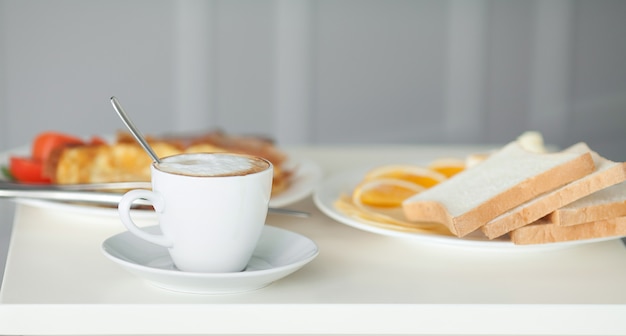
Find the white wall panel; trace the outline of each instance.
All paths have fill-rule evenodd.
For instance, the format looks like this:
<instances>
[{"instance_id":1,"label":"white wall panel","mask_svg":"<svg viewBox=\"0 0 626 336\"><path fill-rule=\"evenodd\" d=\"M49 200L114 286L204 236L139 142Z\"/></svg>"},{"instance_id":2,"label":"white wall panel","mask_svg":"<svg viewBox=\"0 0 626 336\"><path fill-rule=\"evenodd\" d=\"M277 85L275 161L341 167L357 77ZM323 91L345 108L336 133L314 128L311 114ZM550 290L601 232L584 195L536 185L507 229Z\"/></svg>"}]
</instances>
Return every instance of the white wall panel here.
<instances>
[{"instance_id":1,"label":"white wall panel","mask_svg":"<svg viewBox=\"0 0 626 336\"><path fill-rule=\"evenodd\" d=\"M447 14L447 44L445 52L446 59L445 70L445 105L444 110L446 139L450 142L466 142L479 141L483 139L485 110L485 90L484 86L487 66L485 59L487 44L487 34L486 27L488 11L487 2L482 0L471 1L463 0L451 0Z\"/></svg>"},{"instance_id":2,"label":"white wall panel","mask_svg":"<svg viewBox=\"0 0 626 336\"><path fill-rule=\"evenodd\" d=\"M314 44L315 108L313 124L314 141L326 143L347 142L411 142L443 139L443 87L445 34L447 2L439 1L315 1L315 39Z\"/></svg>"},{"instance_id":3,"label":"white wall panel","mask_svg":"<svg viewBox=\"0 0 626 336\"><path fill-rule=\"evenodd\" d=\"M215 2L215 72L215 90L213 94L215 101L215 126L236 133L251 133L270 134L273 128L271 115L273 110L274 88L274 22L275 14L273 2L267 1L244 0L232 1L224 0Z\"/></svg>"},{"instance_id":4,"label":"white wall panel","mask_svg":"<svg viewBox=\"0 0 626 336\"><path fill-rule=\"evenodd\" d=\"M502 139L512 139L530 126L528 118L530 90L529 84L532 54L532 28L534 20L533 1L492 1L489 8L490 14L488 20L488 46L486 55L487 73L487 79L485 83L486 103L486 113L483 120L485 129L483 141L502 141Z\"/></svg>"},{"instance_id":5,"label":"white wall panel","mask_svg":"<svg viewBox=\"0 0 626 336\"><path fill-rule=\"evenodd\" d=\"M274 101L272 118L273 122L273 135L279 143L289 143L298 144L307 143L312 140L310 121L313 110L311 105L312 101L312 28L312 0L279 0L275 2L276 9L275 30L275 53L274 62L275 72Z\"/></svg>"},{"instance_id":6,"label":"white wall panel","mask_svg":"<svg viewBox=\"0 0 626 336\"><path fill-rule=\"evenodd\" d=\"M598 148L601 154L626 160L626 83L626 22L626 2L622 1L575 1L574 16L575 24L572 28L573 39L571 53L571 108L568 112L569 119L567 137L568 141L575 141L580 138L587 139Z\"/></svg>"},{"instance_id":7,"label":"white wall panel","mask_svg":"<svg viewBox=\"0 0 626 336\"><path fill-rule=\"evenodd\" d=\"M6 42L6 36L8 33L7 18L6 20L7 12L5 1L0 1L0 150L8 147L8 136L7 132L9 117L7 99L6 95L8 82L6 79L7 68L6 55L7 57Z\"/></svg>"},{"instance_id":8,"label":"white wall panel","mask_svg":"<svg viewBox=\"0 0 626 336\"><path fill-rule=\"evenodd\" d=\"M607 154L626 156L619 141L626 141L622 130L626 117L626 2L605 0L590 2L570 0L539 1L323 0L211 0L148 1L0 0L2 19L0 23L0 146L7 148L28 142L36 132L49 128L85 134L112 132L121 127L108 102L109 95L117 95L145 132L189 131L218 127L237 133L264 133L284 143L406 142L503 142L529 128L543 130L548 140L564 147L580 139L601 146Z\"/></svg>"},{"instance_id":9,"label":"white wall panel","mask_svg":"<svg viewBox=\"0 0 626 336\"><path fill-rule=\"evenodd\" d=\"M174 65L174 75L175 81L171 98L174 100L174 109L170 112L174 117L173 132L196 132L208 129L215 123L214 86L213 76L214 72L214 26L215 16L213 2L202 0L181 0L176 3L175 30L175 38L173 48L175 54Z\"/></svg>"},{"instance_id":10,"label":"white wall panel","mask_svg":"<svg viewBox=\"0 0 626 336\"><path fill-rule=\"evenodd\" d=\"M171 96L174 91L174 3L169 1L77 1L69 0L47 1L4 1L4 30L3 60L6 71L1 75L5 85L6 109L8 144L13 145L27 143L37 131L48 129L62 130L81 134L110 133L122 126L109 103L109 96L116 95L143 128L149 132L164 132L171 124L173 106Z\"/></svg>"},{"instance_id":11,"label":"white wall panel","mask_svg":"<svg viewBox=\"0 0 626 336\"><path fill-rule=\"evenodd\" d=\"M573 15L571 2L567 0L561 0L543 1L539 0L534 3L534 29L532 38L531 75L528 85L530 89L529 128L540 131L546 136L546 140L556 143L565 143L565 136L568 118L570 96L571 42L572 44L571 30Z\"/></svg>"}]
</instances>

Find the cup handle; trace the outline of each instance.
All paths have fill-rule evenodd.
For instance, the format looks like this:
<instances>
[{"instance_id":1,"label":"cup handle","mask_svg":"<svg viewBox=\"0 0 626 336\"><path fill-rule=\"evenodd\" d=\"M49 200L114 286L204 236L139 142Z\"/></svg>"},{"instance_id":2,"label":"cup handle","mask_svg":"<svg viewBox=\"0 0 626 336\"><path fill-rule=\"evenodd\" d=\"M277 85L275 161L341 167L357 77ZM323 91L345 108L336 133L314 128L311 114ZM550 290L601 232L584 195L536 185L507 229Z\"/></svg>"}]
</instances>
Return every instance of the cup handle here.
<instances>
[{"instance_id":1,"label":"cup handle","mask_svg":"<svg viewBox=\"0 0 626 336\"><path fill-rule=\"evenodd\" d=\"M162 212L165 205L165 202L161 194L150 190L145 190L139 189L129 191L123 195L119 203L118 208L119 215L122 222L131 233L142 239L155 244L168 248L173 247L173 242L163 235L151 234L141 229L135 224L130 215L131 206L134 201L138 199L146 199L152 204L156 212Z\"/></svg>"}]
</instances>

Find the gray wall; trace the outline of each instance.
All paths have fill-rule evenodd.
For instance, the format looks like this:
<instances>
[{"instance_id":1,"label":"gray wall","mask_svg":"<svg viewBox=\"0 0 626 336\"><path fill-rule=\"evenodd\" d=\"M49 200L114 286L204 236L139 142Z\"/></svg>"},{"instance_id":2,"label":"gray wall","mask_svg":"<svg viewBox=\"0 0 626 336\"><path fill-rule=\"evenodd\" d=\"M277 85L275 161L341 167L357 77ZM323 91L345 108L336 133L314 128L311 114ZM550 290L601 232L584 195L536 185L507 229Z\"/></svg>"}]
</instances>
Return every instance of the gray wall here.
<instances>
[{"instance_id":1,"label":"gray wall","mask_svg":"<svg viewBox=\"0 0 626 336\"><path fill-rule=\"evenodd\" d=\"M360 143L505 142L528 128L543 131L548 141L564 147L576 141L586 141L607 156L625 160L626 86L626 1L571 1L565 0L519 1L456 0L411 1L373 0L178 1L0 0L0 149L8 149L28 142L36 132L50 128L87 135L113 132L122 126L108 103L109 96L116 95L146 132L186 131L220 127L233 132L269 133L282 143Z\"/></svg>"},{"instance_id":2,"label":"gray wall","mask_svg":"<svg viewBox=\"0 0 626 336\"><path fill-rule=\"evenodd\" d=\"M0 151L28 143L36 133L49 128L83 135L110 134L123 127L107 100L115 94L146 134L219 128L235 133L259 133L271 135L281 144L384 143L503 143L529 129L542 131L548 142L564 147L582 140L611 160L626 160L626 1L581 1L559 0L527 1L456 0L409 1L387 0L217 0L213 1L113 0L22 0L0 0ZM12 213L10 205L1 205L0 223L9 224Z\"/></svg>"}]
</instances>

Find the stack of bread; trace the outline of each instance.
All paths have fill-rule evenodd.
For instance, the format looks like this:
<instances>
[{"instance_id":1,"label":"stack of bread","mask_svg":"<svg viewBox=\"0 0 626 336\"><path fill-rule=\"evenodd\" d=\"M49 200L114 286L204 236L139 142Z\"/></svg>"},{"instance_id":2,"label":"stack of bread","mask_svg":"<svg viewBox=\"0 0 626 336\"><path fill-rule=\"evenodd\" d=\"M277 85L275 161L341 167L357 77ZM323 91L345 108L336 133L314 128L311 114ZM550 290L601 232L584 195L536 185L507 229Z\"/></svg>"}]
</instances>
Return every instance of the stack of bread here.
<instances>
[{"instance_id":1,"label":"stack of bread","mask_svg":"<svg viewBox=\"0 0 626 336\"><path fill-rule=\"evenodd\" d=\"M609 237L626 236L626 163L608 160L590 149L584 142L558 152L548 152L543 145L543 139L539 133L529 131L499 150L484 157L479 163L448 180L406 199L402 205L405 217L411 222L437 222L443 224L456 236L463 237L479 229L490 239L508 235L514 244L537 244Z\"/></svg>"}]
</instances>

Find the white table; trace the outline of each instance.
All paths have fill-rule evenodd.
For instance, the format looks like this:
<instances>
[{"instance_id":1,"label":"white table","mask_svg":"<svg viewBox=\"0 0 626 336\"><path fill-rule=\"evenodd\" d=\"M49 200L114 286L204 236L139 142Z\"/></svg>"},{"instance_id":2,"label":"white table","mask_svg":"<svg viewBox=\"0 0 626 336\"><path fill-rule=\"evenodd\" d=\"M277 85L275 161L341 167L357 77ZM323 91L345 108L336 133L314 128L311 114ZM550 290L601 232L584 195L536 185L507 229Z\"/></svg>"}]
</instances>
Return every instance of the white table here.
<instances>
[{"instance_id":1,"label":"white table","mask_svg":"<svg viewBox=\"0 0 626 336\"><path fill-rule=\"evenodd\" d=\"M319 256L301 270L263 289L234 295L199 295L175 293L157 288L130 274L104 257L99 248L103 240L123 230L117 218L48 210L23 205L17 206L4 280L0 293L0 334L152 334L267 333L274 334L321 333L386 334L401 333L424 334L594 334L613 335L626 334L626 248L617 240L546 252L498 253L437 246L361 231L333 221L318 211L310 197L289 207L312 212L309 220L270 214L268 224L300 233L314 240L320 248ZM370 164L429 159L445 155L458 156L481 149L469 147L302 147L289 150L319 162L327 174Z\"/></svg>"}]
</instances>

